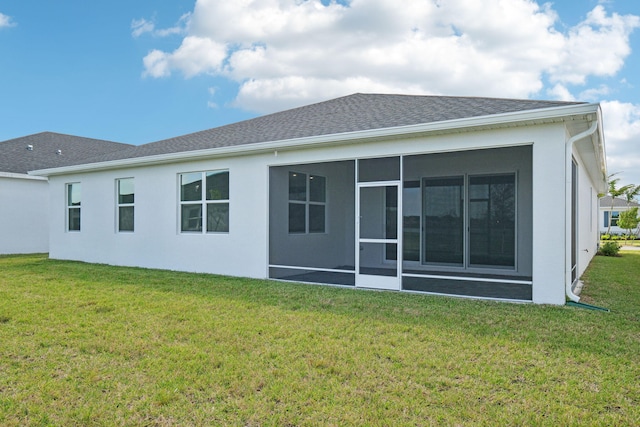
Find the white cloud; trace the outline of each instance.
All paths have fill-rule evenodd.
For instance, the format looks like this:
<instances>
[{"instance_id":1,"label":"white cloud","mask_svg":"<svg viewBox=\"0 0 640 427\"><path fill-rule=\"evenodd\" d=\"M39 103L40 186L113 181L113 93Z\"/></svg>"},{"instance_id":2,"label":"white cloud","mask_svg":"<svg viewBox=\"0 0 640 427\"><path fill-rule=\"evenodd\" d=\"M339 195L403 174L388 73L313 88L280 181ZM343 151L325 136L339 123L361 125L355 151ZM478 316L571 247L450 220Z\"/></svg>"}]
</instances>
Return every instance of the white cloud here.
<instances>
[{"instance_id":1,"label":"white cloud","mask_svg":"<svg viewBox=\"0 0 640 427\"><path fill-rule=\"evenodd\" d=\"M170 55L158 50L152 50L143 60L145 69L144 76L161 77L165 77L170 75L170 71L169 60Z\"/></svg>"},{"instance_id":2,"label":"white cloud","mask_svg":"<svg viewBox=\"0 0 640 427\"><path fill-rule=\"evenodd\" d=\"M396 0L352 0L347 6L334 2L324 5L318 0L240 0L234 1L198 0L185 28L187 33L180 47L172 52L152 51L144 59L145 75L157 77L167 76L176 71L186 75L209 74L229 78L240 85L235 105L254 111L269 112L357 91L515 97L532 97L542 92L547 78L555 85L545 92L558 99L573 99L572 86L582 86L590 76L611 76L618 72L630 52L629 35L640 23L639 17L608 14L604 6L598 5L577 26L562 31L558 16L549 4L540 5L532 0L450 0L446 1L404 0L401 7ZM583 92L584 96L596 96L595 92Z\"/></svg>"},{"instance_id":3,"label":"white cloud","mask_svg":"<svg viewBox=\"0 0 640 427\"><path fill-rule=\"evenodd\" d=\"M165 29L156 29L155 20L148 20L144 18L138 19L134 19L131 24L132 34L133 38L137 38L144 34L150 34L157 37L165 37L167 36L186 33L186 28L188 27L191 15L189 12L180 18L175 26Z\"/></svg>"},{"instance_id":4,"label":"white cloud","mask_svg":"<svg viewBox=\"0 0 640 427\"><path fill-rule=\"evenodd\" d=\"M611 91L609 87L605 85L600 85L600 86L587 89L587 90L582 91L578 97L578 99L586 101L597 102L598 100L603 99L605 95L609 95Z\"/></svg>"},{"instance_id":5,"label":"white cloud","mask_svg":"<svg viewBox=\"0 0 640 427\"><path fill-rule=\"evenodd\" d=\"M169 54L158 50L151 51L144 59L145 71L144 75L154 77L165 77L170 75L172 70L178 70L182 72L185 77L189 78L202 73L215 74L220 72L226 56L226 51L225 46L210 39L193 36L188 36L182 42L181 46L173 52Z\"/></svg>"},{"instance_id":6,"label":"white cloud","mask_svg":"<svg viewBox=\"0 0 640 427\"><path fill-rule=\"evenodd\" d=\"M552 88L547 90L547 93L551 98L562 101L575 101L574 97L566 86L561 84L555 84Z\"/></svg>"},{"instance_id":7,"label":"white cloud","mask_svg":"<svg viewBox=\"0 0 640 427\"><path fill-rule=\"evenodd\" d=\"M640 25L640 18L632 15L626 16L621 16L615 13L609 16L602 5L598 5L590 12L585 20L570 30L568 35L565 39L565 47L562 60L551 67L551 80L575 84L584 84L587 77L591 75L598 76L611 76L616 74L622 66L626 57L630 54L629 37L632 31Z\"/></svg>"},{"instance_id":8,"label":"white cloud","mask_svg":"<svg viewBox=\"0 0 640 427\"><path fill-rule=\"evenodd\" d=\"M640 163L640 105L615 101L602 101L601 105L603 112L603 119L605 131L608 166L609 173L620 172L621 182L628 183L640 184L640 171L638 167Z\"/></svg>"},{"instance_id":9,"label":"white cloud","mask_svg":"<svg viewBox=\"0 0 640 427\"><path fill-rule=\"evenodd\" d=\"M135 39L143 34L153 32L155 29L155 24L143 18L138 20L133 20L131 24L132 34Z\"/></svg>"},{"instance_id":10,"label":"white cloud","mask_svg":"<svg viewBox=\"0 0 640 427\"><path fill-rule=\"evenodd\" d=\"M210 100L207 103L207 107L211 109L219 109L219 105L215 102ZM212 97L214 97L216 93L218 88L216 87L209 87L207 90L209 95Z\"/></svg>"},{"instance_id":11,"label":"white cloud","mask_svg":"<svg viewBox=\"0 0 640 427\"><path fill-rule=\"evenodd\" d=\"M589 88L581 92L577 97L573 95L567 86L557 82L555 85L546 91L547 95L552 99L563 101L578 101L596 102L601 99L606 95L609 95L611 91L609 87L605 85Z\"/></svg>"},{"instance_id":12,"label":"white cloud","mask_svg":"<svg viewBox=\"0 0 640 427\"><path fill-rule=\"evenodd\" d=\"M190 30L192 34L234 44L246 44L250 45L257 42L287 43L296 42L292 38L295 34L306 35L329 28L335 23L344 7L333 3L328 6L324 6L317 0L302 1L294 0L239 0L233 1L197 0L190 24Z\"/></svg>"},{"instance_id":13,"label":"white cloud","mask_svg":"<svg viewBox=\"0 0 640 427\"><path fill-rule=\"evenodd\" d=\"M17 25L12 19L10 16L0 13L0 29L3 28L12 27Z\"/></svg>"},{"instance_id":14,"label":"white cloud","mask_svg":"<svg viewBox=\"0 0 640 427\"><path fill-rule=\"evenodd\" d=\"M293 105L305 104L312 100L319 100L332 98L357 92L400 93L414 94L423 90L419 87L410 85L394 86L374 81L366 77L354 77L345 79L307 78L294 76L277 78L248 80L240 88L235 104L242 107L250 106L254 111L277 111L289 108Z\"/></svg>"}]
</instances>

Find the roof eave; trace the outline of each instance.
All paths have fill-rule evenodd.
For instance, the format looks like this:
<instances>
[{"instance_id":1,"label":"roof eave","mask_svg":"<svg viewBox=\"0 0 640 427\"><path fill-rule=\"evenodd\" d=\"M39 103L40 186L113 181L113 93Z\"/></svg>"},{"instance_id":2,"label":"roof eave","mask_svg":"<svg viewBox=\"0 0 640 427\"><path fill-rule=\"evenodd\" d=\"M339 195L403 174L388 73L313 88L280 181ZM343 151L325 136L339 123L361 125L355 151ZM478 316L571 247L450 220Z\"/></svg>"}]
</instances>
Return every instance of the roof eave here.
<instances>
[{"instance_id":1,"label":"roof eave","mask_svg":"<svg viewBox=\"0 0 640 427\"><path fill-rule=\"evenodd\" d=\"M357 142L387 138L395 136L406 137L437 133L457 132L490 127L510 127L520 124L529 123L540 124L554 122L574 116L584 116L598 113L599 104L578 104L574 105L474 117L427 123L323 135L222 147L129 158L103 162L82 164L30 171L30 175L43 176L66 175L66 174L144 166L187 161L197 158L225 157L233 155L244 155L283 150L306 148L334 143Z\"/></svg>"},{"instance_id":2,"label":"roof eave","mask_svg":"<svg viewBox=\"0 0 640 427\"><path fill-rule=\"evenodd\" d=\"M17 179L28 180L41 181L45 181L48 179L44 176L34 176L27 174L20 173L4 172L0 172L0 178Z\"/></svg>"}]
</instances>

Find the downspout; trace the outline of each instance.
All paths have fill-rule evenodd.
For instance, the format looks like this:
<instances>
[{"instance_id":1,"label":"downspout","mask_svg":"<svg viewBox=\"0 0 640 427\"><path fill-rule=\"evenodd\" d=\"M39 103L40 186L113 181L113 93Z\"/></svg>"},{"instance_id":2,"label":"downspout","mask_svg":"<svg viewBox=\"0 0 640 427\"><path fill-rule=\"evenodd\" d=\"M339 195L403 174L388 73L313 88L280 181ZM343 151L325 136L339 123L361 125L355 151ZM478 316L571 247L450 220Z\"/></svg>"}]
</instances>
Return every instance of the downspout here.
<instances>
[{"instance_id":1,"label":"downspout","mask_svg":"<svg viewBox=\"0 0 640 427\"><path fill-rule=\"evenodd\" d=\"M568 299L575 302L579 301L580 297L574 294L572 288L573 283L571 275L572 275L571 251L572 247L571 236L571 221L572 209L571 205L572 177L572 155L574 143L585 138L590 136L595 133L598 127L598 121L597 118L586 131L579 133L568 139L565 145L565 292Z\"/></svg>"}]
</instances>

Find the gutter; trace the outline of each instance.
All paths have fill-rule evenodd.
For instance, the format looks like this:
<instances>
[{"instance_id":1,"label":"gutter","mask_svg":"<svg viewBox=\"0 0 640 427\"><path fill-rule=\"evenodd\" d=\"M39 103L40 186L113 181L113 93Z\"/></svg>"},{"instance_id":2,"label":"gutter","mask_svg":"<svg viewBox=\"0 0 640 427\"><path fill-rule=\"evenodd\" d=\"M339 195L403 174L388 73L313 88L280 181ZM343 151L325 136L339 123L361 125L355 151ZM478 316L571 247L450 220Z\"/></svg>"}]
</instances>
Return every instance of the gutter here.
<instances>
[{"instance_id":1,"label":"gutter","mask_svg":"<svg viewBox=\"0 0 640 427\"><path fill-rule=\"evenodd\" d=\"M596 120L600 125L597 132L597 138L592 140L592 144L596 157L596 166L599 170L600 175L592 175L592 178L598 182L594 183L598 193L606 193L607 189L607 183L608 179L607 175L606 156L606 152L604 132L604 122L601 109L599 107L596 112Z\"/></svg>"},{"instance_id":2,"label":"gutter","mask_svg":"<svg viewBox=\"0 0 640 427\"><path fill-rule=\"evenodd\" d=\"M314 136L282 140L259 142L239 145L127 158L109 161L30 171L29 175L45 176L113 169L135 166L144 166L197 159L242 155L307 148L324 145L351 143L393 137L408 138L431 133L466 132L474 129L495 126L514 127L524 122L531 122L538 124L560 121L572 116L586 116L597 112L598 104L579 104L575 105L498 114L427 123Z\"/></svg>"},{"instance_id":3,"label":"gutter","mask_svg":"<svg viewBox=\"0 0 640 427\"><path fill-rule=\"evenodd\" d=\"M565 146L565 291L567 298L576 303L580 300L579 296L574 294L572 288L573 284L571 274L572 276L571 249L572 249L571 234L572 208L571 203L572 181L572 155L574 143L585 138L589 137L595 133L598 128L598 119L596 119L587 130L575 135L566 141Z\"/></svg>"}]
</instances>

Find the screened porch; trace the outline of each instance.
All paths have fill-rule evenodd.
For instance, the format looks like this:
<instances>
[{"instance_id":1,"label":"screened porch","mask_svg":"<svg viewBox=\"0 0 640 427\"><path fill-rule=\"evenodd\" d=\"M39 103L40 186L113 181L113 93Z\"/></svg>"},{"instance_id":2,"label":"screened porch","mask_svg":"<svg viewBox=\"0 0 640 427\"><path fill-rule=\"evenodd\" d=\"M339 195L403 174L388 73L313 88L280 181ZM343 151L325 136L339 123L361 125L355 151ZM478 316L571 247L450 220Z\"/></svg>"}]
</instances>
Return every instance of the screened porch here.
<instances>
[{"instance_id":1,"label":"screened porch","mask_svg":"<svg viewBox=\"0 0 640 427\"><path fill-rule=\"evenodd\" d=\"M269 176L269 277L274 279L370 288L427 292L441 294L528 301L532 299L532 233L531 146L363 159L270 167Z\"/></svg>"}]
</instances>

